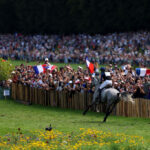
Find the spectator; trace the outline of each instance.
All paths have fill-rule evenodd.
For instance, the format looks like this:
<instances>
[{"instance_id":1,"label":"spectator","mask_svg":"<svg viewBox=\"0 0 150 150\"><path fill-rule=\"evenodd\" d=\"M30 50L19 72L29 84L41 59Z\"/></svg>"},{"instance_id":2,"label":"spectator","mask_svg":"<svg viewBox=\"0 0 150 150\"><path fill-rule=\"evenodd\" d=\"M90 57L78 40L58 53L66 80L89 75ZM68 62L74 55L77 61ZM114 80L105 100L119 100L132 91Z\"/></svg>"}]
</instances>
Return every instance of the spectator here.
<instances>
[{"instance_id":1,"label":"spectator","mask_svg":"<svg viewBox=\"0 0 150 150\"><path fill-rule=\"evenodd\" d=\"M141 86L140 85L136 85L138 86L135 86L134 94L133 95L134 98L144 98L145 94L145 93Z\"/></svg>"},{"instance_id":2,"label":"spectator","mask_svg":"<svg viewBox=\"0 0 150 150\"><path fill-rule=\"evenodd\" d=\"M23 83L21 84L32 86L30 87L42 88L46 90L51 90L64 91L68 91L72 97L73 92L80 92L82 93L86 91L86 92L93 93L95 88L92 83L96 82L95 81L94 79L99 78L100 81L100 77L98 72L95 72L99 75L98 76L96 75L95 77L88 72L88 70L86 70L79 68L75 71L70 66L62 67L58 70L53 70L51 73L48 71L45 73L36 74L31 66L27 66L21 65L20 66L16 66L16 68L12 75L12 81L15 83ZM127 74L121 69L116 66L114 67L116 68L109 67L111 68L106 68L106 72L108 69L111 73L113 83L113 87L120 91L120 92L124 92L126 91L130 93L133 93L134 97L148 98L149 96L149 89L150 77L147 76L143 77L139 77L135 74L133 74L134 70L130 68L128 68L128 72Z\"/></svg>"},{"instance_id":3,"label":"spectator","mask_svg":"<svg viewBox=\"0 0 150 150\"><path fill-rule=\"evenodd\" d=\"M101 64L115 64L122 65L130 63L137 66L145 66L150 67L150 51L147 47L146 41L148 36L150 36L150 32L138 32L136 33L123 33L117 34L115 33L107 35L101 36L103 35L93 35L93 36L82 34L69 36L65 36L61 37L56 35L46 36L42 35L26 36L20 35L22 36L16 36L8 34L6 35L0 35L0 56L6 59L8 58L20 60L36 61L41 61L45 59L50 59L51 62L79 63L83 63L86 56L88 56L90 61L96 61Z\"/></svg>"}]
</instances>

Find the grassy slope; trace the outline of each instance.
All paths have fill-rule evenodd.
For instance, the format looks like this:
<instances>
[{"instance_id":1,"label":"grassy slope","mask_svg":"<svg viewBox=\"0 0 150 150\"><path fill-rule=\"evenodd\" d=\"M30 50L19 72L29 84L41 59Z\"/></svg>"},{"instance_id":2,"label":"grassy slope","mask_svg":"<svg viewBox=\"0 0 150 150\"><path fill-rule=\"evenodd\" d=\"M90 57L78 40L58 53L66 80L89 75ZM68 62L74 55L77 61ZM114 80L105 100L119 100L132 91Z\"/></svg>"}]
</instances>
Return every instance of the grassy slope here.
<instances>
[{"instance_id":1,"label":"grassy slope","mask_svg":"<svg viewBox=\"0 0 150 150\"><path fill-rule=\"evenodd\" d=\"M146 141L150 143L150 133L149 129L150 125L150 119L135 118L131 118L112 116L109 117L107 123L101 123L101 122L103 118L103 114L96 113L92 112L88 112L86 116L82 116L82 111L78 111L66 109L54 108L47 107L36 105L26 106L22 104L19 104L10 100L0 100L0 136L9 133L16 132L17 128L21 128L23 132L27 133L32 130L43 129L51 123L54 128L60 131L67 132L78 132L80 127L81 128L92 128L105 131L110 131L114 133L123 133L131 135L136 135L143 136Z\"/></svg>"},{"instance_id":2,"label":"grassy slope","mask_svg":"<svg viewBox=\"0 0 150 150\"><path fill-rule=\"evenodd\" d=\"M15 66L22 64L29 65L38 65L39 63L37 62L32 62L34 61L27 63L24 61L18 61L14 60L16 61L11 60L11 63ZM86 68L86 64L70 64L71 65L73 69L77 69L79 65L80 66L84 68ZM62 63L50 63L59 67L62 67L66 65L70 65L68 64ZM99 65L99 67L103 66L107 66L105 65ZM45 62L41 62L40 64L43 64Z\"/></svg>"},{"instance_id":3,"label":"grassy slope","mask_svg":"<svg viewBox=\"0 0 150 150\"><path fill-rule=\"evenodd\" d=\"M19 64L32 65L38 65L39 63L37 62L32 62L34 61L27 63L25 61L19 60L20 61L16 60L11 60L11 63L15 65L13 66L21 65ZM81 66L85 69L86 68L86 64L70 64L71 65L73 69L77 69L79 65L80 66ZM70 65L68 64L62 63L50 63L59 67L62 67L66 65ZM105 67L108 65L99 65L99 68L103 66ZM135 66L132 68L139 68L139 66ZM45 62L41 62L40 64L43 64ZM150 67L148 67L149 68L150 70Z\"/></svg>"},{"instance_id":4,"label":"grassy slope","mask_svg":"<svg viewBox=\"0 0 150 150\"><path fill-rule=\"evenodd\" d=\"M39 62L31 62L27 63L24 61L11 61L11 62L14 66L22 64L29 65L37 65L38 63ZM71 64L71 66L75 69L79 68L78 67L78 66L82 66L84 68L87 66L84 64ZM52 63L52 64L57 66L60 67L67 65L69 64L61 63ZM39 63L42 64L45 62L43 62Z\"/></svg>"}]
</instances>

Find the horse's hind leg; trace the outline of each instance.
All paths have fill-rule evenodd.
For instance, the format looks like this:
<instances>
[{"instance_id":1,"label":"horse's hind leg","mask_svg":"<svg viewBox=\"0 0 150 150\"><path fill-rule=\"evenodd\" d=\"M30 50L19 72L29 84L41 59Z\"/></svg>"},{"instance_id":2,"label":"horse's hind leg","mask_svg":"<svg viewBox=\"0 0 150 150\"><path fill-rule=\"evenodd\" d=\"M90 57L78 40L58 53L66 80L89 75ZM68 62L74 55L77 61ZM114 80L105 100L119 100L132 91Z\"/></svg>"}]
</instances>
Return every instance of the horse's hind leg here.
<instances>
[{"instance_id":1,"label":"horse's hind leg","mask_svg":"<svg viewBox=\"0 0 150 150\"><path fill-rule=\"evenodd\" d=\"M83 113L83 115L85 115L91 106L90 104L85 110Z\"/></svg>"},{"instance_id":2,"label":"horse's hind leg","mask_svg":"<svg viewBox=\"0 0 150 150\"><path fill-rule=\"evenodd\" d=\"M107 106L106 111L106 112L103 122L106 122L106 120L109 115L110 110L110 106Z\"/></svg>"},{"instance_id":3,"label":"horse's hind leg","mask_svg":"<svg viewBox=\"0 0 150 150\"><path fill-rule=\"evenodd\" d=\"M89 109L91 107L96 104L98 97L99 99L99 95L98 88L94 93L92 101L92 104L87 107L83 113L83 115L85 115Z\"/></svg>"},{"instance_id":4,"label":"horse's hind leg","mask_svg":"<svg viewBox=\"0 0 150 150\"><path fill-rule=\"evenodd\" d=\"M97 103L95 102L92 103L92 104L87 107L83 113L83 115L85 115L89 109L91 107L95 104Z\"/></svg>"},{"instance_id":5,"label":"horse's hind leg","mask_svg":"<svg viewBox=\"0 0 150 150\"><path fill-rule=\"evenodd\" d=\"M116 103L115 103L111 105L113 106L111 107L110 105L106 110L106 114L104 118L103 122L106 122L107 117L111 114L116 105Z\"/></svg>"}]
</instances>

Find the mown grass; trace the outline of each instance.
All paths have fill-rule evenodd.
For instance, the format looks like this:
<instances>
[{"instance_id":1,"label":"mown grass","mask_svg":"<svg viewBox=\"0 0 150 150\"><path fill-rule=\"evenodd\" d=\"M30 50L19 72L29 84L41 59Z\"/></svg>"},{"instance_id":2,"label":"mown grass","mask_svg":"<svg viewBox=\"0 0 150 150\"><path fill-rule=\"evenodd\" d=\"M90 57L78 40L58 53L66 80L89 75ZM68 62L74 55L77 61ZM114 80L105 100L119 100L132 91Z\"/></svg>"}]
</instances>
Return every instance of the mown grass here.
<instances>
[{"instance_id":1,"label":"mown grass","mask_svg":"<svg viewBox=\"0 0 150 150\"><path fill-rule=\"evenodd\" d=\"M35 65L44 64L44 62L40 62L40 63L36 61L27 62L22 60L11 60L11 63L15 66L17 66L21 64L30 65ZM67 65L70 65L73 69L77 69L79 65L80 66L83 67L85 70L86 66L86 62L85 64L72 64L58 63L53 63L49 62L53 65L56 65L58 67L63 67ZM99 65L99 67L105 66L107 65Z\"/></svg>"},{"instance_id":2,"label":"mown grass","mask_svg":"<svg viewBox=\"0 0 150 150\"><path fill-rule=\"evenodd\" d=\"M86 116L82 116L82 111L73 110L57 108L48 107L37 105L31 105L29 106L17 103L11 100L0 100L0 136L5 135L9 133L16 132L18 128L21 128L22 132L25 133L29 133L30 131L41 130L43 129L50 124L52 124L52 127L55 129L65 133L69 133L71 132L78 133L80 128L86 128L84 129L90 128L104 131L109 132L109 131L115 134L118 133L123 133L128 135L132 135L143 136L147 143L149 142L150 144L150 133L149 129L150 125L150 119L138 118L130 118L114 116L110 116L105 124L100 122L103 120L104 115L102 114L97 113L93 112L88 112Z\"/></svg>"},{"instance_id":3,"label":"mown grass","mask_svg":"<svg viewBox=\"0 0 150 150\"><path fill-rule=\"evenodd\" d=\"M40 63L36 61L26 62L27 61L18 60L20 61L15 60L11 60L11 63L15 66L17 66L21 64L30 65L35 65L44 64L44 62L40 62ZM80 66L84 68L86 68L86 64L70 64L73 69L77 69L78 67L79 66ZM58 67L65 67L63 66L67 65L69 64L62 63L50 63L57 66Z\"/></svg>"}]
</instances>

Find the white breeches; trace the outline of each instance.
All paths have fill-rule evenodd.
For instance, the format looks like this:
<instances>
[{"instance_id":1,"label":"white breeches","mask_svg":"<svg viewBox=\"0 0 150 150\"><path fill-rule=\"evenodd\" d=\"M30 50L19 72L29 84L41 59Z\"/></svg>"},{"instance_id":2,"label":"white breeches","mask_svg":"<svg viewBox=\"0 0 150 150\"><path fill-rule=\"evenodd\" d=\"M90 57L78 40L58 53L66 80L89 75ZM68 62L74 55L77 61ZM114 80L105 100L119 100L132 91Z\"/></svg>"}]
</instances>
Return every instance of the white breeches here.
<instances>
[{"instance_id":1,"label":"white breeches","mask_svg":"<svg viewBox=\"0 0 150 150\"><path fill-rule=\"evenodd\" d=\"M99 88L102 89L108 86L112 86L112 80L107 80L105 81L101 84Z\"/></svg>"}]
</instances>

